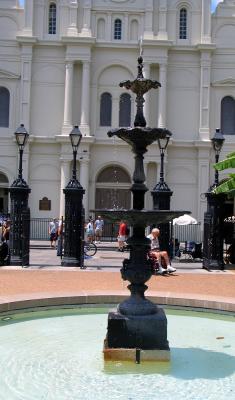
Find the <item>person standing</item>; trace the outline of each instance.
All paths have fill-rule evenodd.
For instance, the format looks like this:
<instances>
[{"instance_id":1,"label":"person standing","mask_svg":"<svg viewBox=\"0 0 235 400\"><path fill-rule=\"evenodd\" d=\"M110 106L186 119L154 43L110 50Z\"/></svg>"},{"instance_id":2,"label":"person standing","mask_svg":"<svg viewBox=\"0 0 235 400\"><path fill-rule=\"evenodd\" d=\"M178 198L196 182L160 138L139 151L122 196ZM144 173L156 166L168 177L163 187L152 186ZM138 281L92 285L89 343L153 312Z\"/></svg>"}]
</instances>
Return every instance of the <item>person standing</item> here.
<instances>
[{"instance_id":1,"label":"person standing","mask_svg":"<svg viewBox=\"0 0 235 400\"><path fill-rule=\"evenodd\" d=\"M127 225L125 221L121 220L119 225L118 238L117 236L118 244L118 249L117 251L123 252L125 244L126 236Z\"/></svg>"},{"instance_id":2,"label":"person standing","mask_svg":"<svg viewBox=\"0 0 235 400\"><path fill-rule=\"evenodd\" d=\"M94 225L92 217L90 217L88 222L86 226L86 230L87 242L93 242L94 234Z\"/></svg>"},{"instance_id":3,"label":"person standing","mask_svg":"<svg viewBox=\"0 0 235 400\"><path fill-rule=\"evenodd\" d=\"M104 226L104 222L102 218L101 220L101 216L100 217L99 215L95 221L94 227L95 229L95 243L100 243L103 231Z\"/></svg>"},{"instance_id":4,"label":"person standing","mask_svg":"<svg viewBox=\"0 0 235 400\"><path fill-rule=\"evenodd\" d=\"M54 218L51 222L50 220L48 231L51 244L51 248L55 248L56 244L57 237L58 225L57 220Z\"/></svg>"}]
</instances>

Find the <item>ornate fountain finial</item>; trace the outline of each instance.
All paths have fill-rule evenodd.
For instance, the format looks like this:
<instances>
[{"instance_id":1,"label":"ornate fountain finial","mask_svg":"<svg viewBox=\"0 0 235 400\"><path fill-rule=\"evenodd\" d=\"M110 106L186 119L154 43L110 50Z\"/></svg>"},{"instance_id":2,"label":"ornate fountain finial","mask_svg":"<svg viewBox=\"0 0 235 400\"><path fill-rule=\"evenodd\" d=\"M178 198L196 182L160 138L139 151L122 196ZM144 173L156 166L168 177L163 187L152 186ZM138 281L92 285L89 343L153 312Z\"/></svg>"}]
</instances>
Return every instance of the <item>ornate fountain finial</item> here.
<instances>
[{"instance_id":1,"label":"ornate fountain finial","mask_svg":"<svg viewBox=\"0 0 235 400\"><path fill-rule=\"evenodd\" d=\"M144 79L143 72L143 60L142 56L139 56L138 59L138 64L137 69L138 67L138 72L137 79Z\"/></svg>"},{"instance_id":2,"label":"ornate fountain finial","mask_svg":"<svg viewBox=\"0 0 235 400\"><path fill-rule=\"evenodd\" d=\"M138 58L138 73L137 78L133 81L127 80L120 82L119 86L124 87L129 90L129 89L134 93L136 94L137 113L136 114L134 124L135 127L139 126L140 127L146 127L146 121L143 112L143 106L145 101L144 98L144 94L148 92L151 88L156 89L162 85L159 82L155 80L145 79L143 75L143 57L140 55Z\"/></svg>"}]
</instances>

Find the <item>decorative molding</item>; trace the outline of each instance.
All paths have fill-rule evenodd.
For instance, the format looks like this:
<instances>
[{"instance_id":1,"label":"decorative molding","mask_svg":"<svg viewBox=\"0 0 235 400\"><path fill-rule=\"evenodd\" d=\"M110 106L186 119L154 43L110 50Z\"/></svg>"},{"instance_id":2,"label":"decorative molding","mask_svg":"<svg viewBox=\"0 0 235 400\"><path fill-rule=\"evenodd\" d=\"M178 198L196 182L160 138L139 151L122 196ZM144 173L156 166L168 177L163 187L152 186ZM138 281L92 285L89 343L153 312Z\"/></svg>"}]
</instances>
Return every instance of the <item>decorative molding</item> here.
<instances>
[{"instance_id":1,"label":"decorative molding","mask_svg":"<svg viewBox=\"0 0 235 400\"><path fill-rule=\"evenodd\" d=\"M229 87L233 86L234 88L235 84L235 78L226 78L226 79L218 81L216 81L212 82L212 86L215 87Z\"/></svg>"},{"instance_id":2,"label":"decorative molding","mask_svg":"<svg viewBox=\"0 0 235 400\"><path fill-rule=\"evenodd\" d=\"M9 72L5 70L0 69L0 79L20 79L20 75L14 74L16 73Z\"/></svg>"}]
</instances>

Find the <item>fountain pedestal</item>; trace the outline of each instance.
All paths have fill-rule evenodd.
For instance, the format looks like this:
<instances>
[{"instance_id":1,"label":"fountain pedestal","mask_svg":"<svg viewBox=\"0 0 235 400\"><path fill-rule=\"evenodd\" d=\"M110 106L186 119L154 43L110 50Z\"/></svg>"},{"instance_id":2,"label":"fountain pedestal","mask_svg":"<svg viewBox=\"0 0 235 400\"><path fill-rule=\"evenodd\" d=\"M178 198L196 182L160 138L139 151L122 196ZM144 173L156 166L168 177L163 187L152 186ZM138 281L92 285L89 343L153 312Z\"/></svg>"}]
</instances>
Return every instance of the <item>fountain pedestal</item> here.
<instances>
[{"instance_id":1,"label":"fountain pedestal","mask_svg":"<svg viewBox=\"0 0 235 400\"><path fill-rule=\"evenodd\" d=\"M106 219L110 221L127 221L133 228L133 235L127 240L130 250L130 258L124 260L121 271L122 279L130 282L128 288L132 295L119 305L117 311L109 312L107 334L104 345L104 358L118 360L134 360L138 363L142 360L149 360L168 361L170 357L170 351L167 336L167 321L165 312L145 297L144 293L148 287L144 284L151 278L154 270L151 260L148 256L151 241L145 235L145 227L154 223L158 224L169 221L185 212L157 210L149 211L144 210L144 200L145 194L148 189L145 184L145 176L143 163L144 155L147 151L147 147L160 138L170 137L171 133L167 129L146 127L146 123L143 112L144 96L151 88L159 88L159 82L143 78L143 58L138 57L138 77L133 81L122 81L119 86L132 90L136 95L137 111L133 128L119 128L108 132L109 137L116 136L130 145L135 159L135 166L131 190L133 194L133 210L96 210Z\"/></svg>"},{"instance_id":2,"label":"fountain pedestal","mask_svg":"<svg viewBox=\"0 0 235 400\"><path fill-rule=\"evenodd\" d=\"M108 331L104 347L104 360L132 360L137 362L139 356L139 361L147 360L164 361L170 361L170 350L167 338L167 321L165 313L163 309L159 308L155 314L132 316L123 315L119 312L110 312L108 316Z\"/></svg>"}]
</instances>

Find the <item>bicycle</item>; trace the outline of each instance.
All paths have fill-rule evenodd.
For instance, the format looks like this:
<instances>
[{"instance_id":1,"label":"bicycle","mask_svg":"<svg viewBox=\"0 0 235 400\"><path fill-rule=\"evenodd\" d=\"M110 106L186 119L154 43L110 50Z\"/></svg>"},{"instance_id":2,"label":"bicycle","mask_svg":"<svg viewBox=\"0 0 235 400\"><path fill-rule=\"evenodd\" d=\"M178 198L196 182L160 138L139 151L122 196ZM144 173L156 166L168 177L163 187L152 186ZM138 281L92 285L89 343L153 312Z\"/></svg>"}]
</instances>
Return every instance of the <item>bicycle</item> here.
<instances>
[{"instance_id":1,"label":"bicycle","mask_svg":"<svg viewBox=\"0 0 235 400\"><path fill-rule=\"evenodd\" d=\"M84 254L87 256L94 256L96 254L97 250L97 246L92 242L88 243L89 242L85 242L84 245Z\"/></svg>"}]
</instances>

